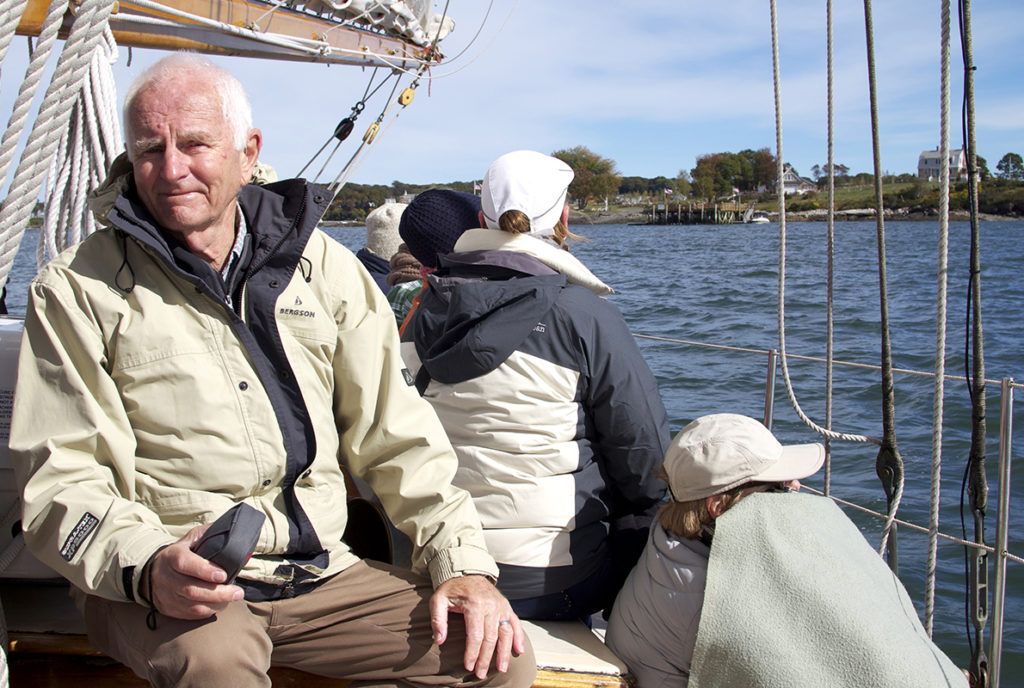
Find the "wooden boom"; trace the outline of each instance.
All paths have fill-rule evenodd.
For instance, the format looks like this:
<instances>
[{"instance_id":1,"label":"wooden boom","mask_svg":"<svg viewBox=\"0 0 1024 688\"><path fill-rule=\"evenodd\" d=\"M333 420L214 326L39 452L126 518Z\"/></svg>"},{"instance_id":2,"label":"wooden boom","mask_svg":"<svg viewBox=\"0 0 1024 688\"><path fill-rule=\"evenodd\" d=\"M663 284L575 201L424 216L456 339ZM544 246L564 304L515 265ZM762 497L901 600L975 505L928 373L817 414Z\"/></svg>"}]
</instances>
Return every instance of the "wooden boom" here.
<instances>
[{"instance_id":1,"label":"wooden boom","mask_svg":"<svg viewBox=\"0 0 1024 688\"><path fill-rule=\"evenodd\" d=\"M260 0L163 0L158 4L149 0L119 0L108 21L118 45L169 50L188 49L203 53L354 65L414 68L422 64L440 62L440 54L397 37L286 7L274 9L271 3ZM48 0L28 0L17 29L18 35L39 36L49 4ZM66 32L74 18L71 8L64 19L62 31Z\"/></svg>"}]
</instances>

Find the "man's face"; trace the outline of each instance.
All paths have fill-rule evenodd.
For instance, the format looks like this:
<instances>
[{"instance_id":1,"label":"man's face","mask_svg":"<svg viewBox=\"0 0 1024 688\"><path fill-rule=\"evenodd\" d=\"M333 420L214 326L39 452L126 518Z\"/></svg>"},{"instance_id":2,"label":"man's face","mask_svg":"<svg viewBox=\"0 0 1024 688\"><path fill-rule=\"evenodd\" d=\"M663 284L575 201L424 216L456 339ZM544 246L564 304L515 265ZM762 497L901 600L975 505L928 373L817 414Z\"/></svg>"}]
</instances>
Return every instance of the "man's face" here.
<instances>
[{"instance_id":1,"label":"man's face","mask_svg":"<svg viewBox=\"0 0 1024 688\"><path fill-rule=\"evenodd\" d=\"M258 149L258 141L254 144L251 130L249 143L244 151L236 151L229 126L222 112L220 97L206 80L189 75L179 75L155 82L137 95L129 113L129 146L133 156L134 178L141 200L163 229L184 237L193 232L234 232L235 202L238 191L249 179Z\"/></svg>"}]
</instances>

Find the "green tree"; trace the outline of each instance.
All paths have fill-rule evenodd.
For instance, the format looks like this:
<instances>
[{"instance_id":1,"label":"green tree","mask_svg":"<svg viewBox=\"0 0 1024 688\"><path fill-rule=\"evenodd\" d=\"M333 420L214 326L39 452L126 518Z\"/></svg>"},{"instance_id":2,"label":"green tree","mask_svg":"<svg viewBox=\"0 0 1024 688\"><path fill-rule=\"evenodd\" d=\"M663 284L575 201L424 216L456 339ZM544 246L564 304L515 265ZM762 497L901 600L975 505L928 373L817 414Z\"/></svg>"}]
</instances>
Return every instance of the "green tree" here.
<instances>
[{"instance_id":1,"label":"green tree","mask_svg":"<svg viewBox=\"0 0 1024 688\"><path fill-rule=\"evenodd\" d=\"M744 192L756 191L760 185L768 186L767 177L763 183L760 176L759 168L765 161L764 153L773 161L766 148L761 151L746 150L738 154L729 152L717 153L699 156L696 167L691 171L692 187L694 192L698 197L709 200L720 197L734 196L734 189Z\"/></svg>"},{"instance_id":2,"label":"green tree","mask_svg":"<svg viewBox=\"0 0 1024 688\"><path fill-rule=\"evenodd\" d=\"M689 172L684 169L679 171L679 172L673 183L674 188L676 192L683 196L689 196L691 192L691 180Z\"/></svg>"},{"instance_id":3,"label":"green tree","mask_svg":"<svg viewBox=\"0 0 1024 688\"><path fill-rule=\"evenodd\" d=\"M976 157L977 168L980 180L984 181L990 179L992 175L987 166L987 162L985 158L980 155Z\"/></svg>"},{"instance_id":4,"label":"green tree","mask_svg":"<svg viewBox=\"0 0 1024 688\"><path fill-rule=\"evenodd\" d=\"M569 193L578 210L583 210L591 199L607 198L617 193L620 183L620 176L613 160L601 157L584 146L577 146L572 148L556 151L550 155L566 162L573 170L575 176L569 187Z\"/></svg>"},{"instance_id":5,"label":"green tree","mask_svg":"<svg viewBox=\"0 0 1024 688\"><path fill-rule=\"evenodd\" d=\"M720 154L710 154L697 157L697 166L691 170L692 190L695 195L702 199L713 199L716 194L716 181L719 175L718 170L720 159Z\"/></svg>"},{"instance_id":6,"label":"green tree","mask_svg":"<svg viewBox=\"0 0 1024 688\"><path fill-rule=\"evenodd\" d=\"M777 175L776 166L776 159L769 148L765 147L755 151L750 149L740 151L739 155L749 161L751 178L748 186L737 186L744 191L774 190Z\"/></svg>"},{"instance_id":7,"label":"green tree","mask_svg":"<svg viewBox=\"0 0 1024 688\"><path fill-rule=\"evenodd\" d=\"M1024 160L1020 154L1011 152L1005 154L995 166L1001 178L1017 181L1024 180Z\"/></svg>"}]
</instances>

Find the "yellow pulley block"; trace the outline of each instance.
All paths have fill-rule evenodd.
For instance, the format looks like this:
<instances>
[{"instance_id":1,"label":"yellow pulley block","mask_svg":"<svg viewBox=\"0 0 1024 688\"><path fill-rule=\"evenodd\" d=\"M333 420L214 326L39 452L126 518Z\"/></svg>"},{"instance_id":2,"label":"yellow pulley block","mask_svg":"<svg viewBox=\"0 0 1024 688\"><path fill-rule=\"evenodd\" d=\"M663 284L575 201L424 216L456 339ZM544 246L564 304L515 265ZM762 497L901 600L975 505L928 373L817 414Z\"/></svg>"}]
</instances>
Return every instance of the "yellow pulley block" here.
<instances>
[{"instance_id":1,"label":"yellow pulley block","mask_svg":"<svg viewBox=\"0 0 1024 688\"><path fill-rule=\"evenodd\" d=\"M399 96L398 103L403 106L407 106L414 98L415 93L414 89L410 88L406 88Z\"/></svg>"},{"instance_id":2,"label":"yellow pulley block","mask_svg":"<svg viewBox=\"0 0 1024 688\"><path fill-rule=\"evenodd\" d=\"M374 121L367 130L363 137L363 142L368 144L372 142L379 130L379 124Z\"/></svg>"}]
</instances>

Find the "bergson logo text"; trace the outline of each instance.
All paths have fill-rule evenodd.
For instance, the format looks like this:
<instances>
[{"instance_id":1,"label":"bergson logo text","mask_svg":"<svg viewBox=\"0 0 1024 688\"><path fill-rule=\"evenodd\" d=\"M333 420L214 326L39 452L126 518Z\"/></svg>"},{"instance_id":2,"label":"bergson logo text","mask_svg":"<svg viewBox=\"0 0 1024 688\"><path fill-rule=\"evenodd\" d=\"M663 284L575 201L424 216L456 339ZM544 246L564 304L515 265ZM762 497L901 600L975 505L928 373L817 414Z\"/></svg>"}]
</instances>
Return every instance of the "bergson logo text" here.
<instances>
[{"instance_id":1,"label":"bergson logo text","mask_svg":"<svg viewBox=\"0 0 1024 688\"><path fill-rule=\"evenodd\" d=\"M311 318L315 318L316 313L312 311L308 310L301 310L290 308L285 308L283 307L279 309L279 314L297 316Z\"/></svg>"}]
</instances>

